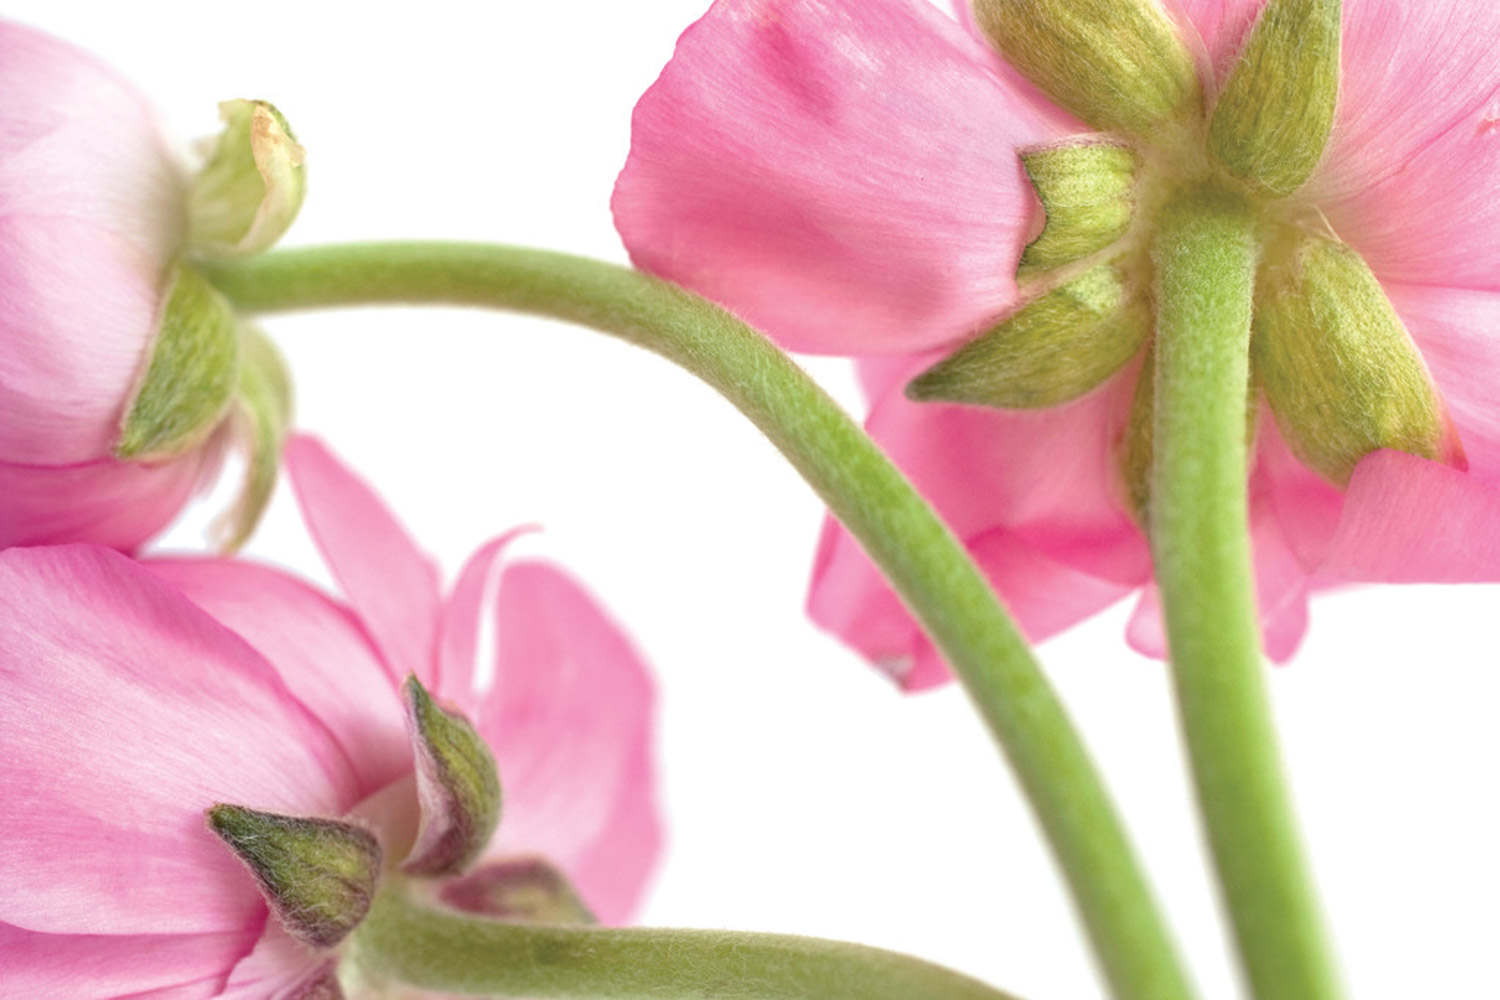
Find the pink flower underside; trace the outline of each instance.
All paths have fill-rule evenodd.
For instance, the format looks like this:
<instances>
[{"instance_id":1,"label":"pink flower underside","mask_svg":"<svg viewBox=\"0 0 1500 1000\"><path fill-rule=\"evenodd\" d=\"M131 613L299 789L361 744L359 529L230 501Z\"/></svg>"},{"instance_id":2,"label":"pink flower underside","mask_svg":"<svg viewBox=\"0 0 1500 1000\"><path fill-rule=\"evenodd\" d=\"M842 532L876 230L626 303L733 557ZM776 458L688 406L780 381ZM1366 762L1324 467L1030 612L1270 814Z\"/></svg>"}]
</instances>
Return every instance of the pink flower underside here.
<instances>
[{"instance_id":1,"label":"pink flower underside","mask_svg":"<svg viewBox=\"0 0 1500 1000\"><path fill-rule=\"evenodd\" d=\"M1122 513L1111 455L1129 391L1115 383L1068 407L1038 415L908 403L898 385L961 338L989 324L1014 302L1012 275L1020 245L1039 225L1039 210L1015 170L1015 149L1081 130L1016 76L978 35L965 8L960 31L916 0L721 0L680 39L675 57L636 108L631 152L614 194L617 225L636 263L717 299L791 348L867 357L860 367L873 402L869 429L970 545L1029 635L1050 635L1150 577L1145 543ZM1491 56L1500 35L1500 6L1454 1L1410 5L1394 0L1346 0L1343 92L1338 123L1325 160L1306 192L1378 271L1443 392L1469 461L1470 481L1500 482L1500 422L1491 403L1494 373L1500 370L1500 229L1493 182L1500 167L1500 65ZM1308 590L1350 580L1350 566L1380 567L1381 538L1410 536L1429 514L1415 507L1372 509L1347 501L1292 458L1266 415L1252 487L1259 594L1268 650L1279 658L1291 655L1305 627ZM813 617L917 687L944 676L939 659L852 539L834 524L824 535L809 602ZM1172 0L1190 45L1223 76L1261 4L1259 0ZM1128 630L1133 645L1159 655L1162 644L1154 593L1147 591ZM1335 574L1318 567L1356 532L1370 550ZM1483 579L1495 571L1472 559L1444 576ZM1405 465L1409 476L1446 483L1447 469ZM1389 522L1386 532L1366 530L1372 518Z\"/></svg>"},{"instance_id":2,"label":"pink flower underside","mask_svg":"<svg viewBox=\"0 0 1500 1000\"><path fill-rule=\"evenodd\" d=\"M163 144L151 111L131 87L87 53L28 28L0 20L0 92L7 96L0 114L0 462L63 465L94 461L108 455L155 326L163 277L182 230L182 176Z\"/></svg>"}]
</instances>

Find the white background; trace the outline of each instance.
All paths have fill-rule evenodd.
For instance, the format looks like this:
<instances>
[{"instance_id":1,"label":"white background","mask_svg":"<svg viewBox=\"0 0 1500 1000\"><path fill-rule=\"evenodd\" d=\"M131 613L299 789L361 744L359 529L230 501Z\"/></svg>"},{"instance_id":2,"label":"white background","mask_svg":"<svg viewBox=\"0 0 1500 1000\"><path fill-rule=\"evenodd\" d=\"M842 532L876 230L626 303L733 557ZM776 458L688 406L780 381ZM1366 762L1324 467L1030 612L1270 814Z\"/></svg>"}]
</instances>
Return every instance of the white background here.
<instances>
[{"instance_id":1,"label":"white background","mask_svg":"<svg viewBox=\"0 0 1500 1000\"><path fill-rule=\"evenodd\" d=\"M587 331L505 315L389 309L279 318L268 324L296 372L301 427L320 434L370 479L451 574L481 541L518 522L541 520L549 529L526 550L555 557L580 574L630 628L659 671L663 693L661 751L671 847L643 916L645 923L803 932L884 945L950 964L1035 1000L1088 1000L1103 995L1048 859L1010 779L956 689L906 699L801 616L803 589L821 512L810 492L736 412L670 364ZM534 244L623 261L606 205L627 146L630 109L706 0L371 4L293 2L116 4L9 0L7 13L98 50L153 97L177 137L211 133L219 99L265 96L280 105L310 151L311 195L288 244L388 237L468 238ZM1273 682L1297 796L1353 995L1365 998L1500 997L1494 963L1500 822L1495 815L1497 587L1373 589L1318 600L1310 641ZM1121 606L1040 649L1116 792L1208 997L1237 992L1194 831L1162 666L1125 650ZM249 553L327 581L284 490ZM843 362L819 359L809 367L851 409L860 405ZM206 515L199 509L169 535L170 545L197 548Z\"/></svg>"}]
</instances>

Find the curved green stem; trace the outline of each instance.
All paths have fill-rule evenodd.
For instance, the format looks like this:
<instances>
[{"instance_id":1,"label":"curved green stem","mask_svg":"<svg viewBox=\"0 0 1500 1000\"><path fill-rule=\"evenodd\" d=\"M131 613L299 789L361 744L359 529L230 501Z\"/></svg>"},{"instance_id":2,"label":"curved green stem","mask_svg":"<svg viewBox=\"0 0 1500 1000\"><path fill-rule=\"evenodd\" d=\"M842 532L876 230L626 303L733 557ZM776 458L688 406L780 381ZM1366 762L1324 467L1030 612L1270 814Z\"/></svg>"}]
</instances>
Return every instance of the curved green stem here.
<instances>
[{"instance_id":1,"label":"curved green stem","mask_svg":"<svg viewBox=\"0 0 1500 1000\"><path fill-rule=\"evenodd\" d=\"M1182 1000L1192 993L1115 811L1078 735L1019 632L956 538L864 432L777 347L725 311L677 287L632 270L572 256L522 248L452 243L399 243L340 246L278 252L210 272L215 283L239 308L262 311L376 303L442 303L476 305L542 314L594 327L665 356L711 384L755 423L788 458L872 557L942 651L1006 753L1050 841L1114 992L1123 1000Z\"/></svg>"},{"instance_id":2,"label":"curved green stem","mask_svg":"<svg viewBox=\"0 0 1500 1000\"><path fill-rule=\"evenodd\" d=\"M1211 193L1187 194L1165 212L1154 250L1158 287L1158 329L1155 380L1155 461L1150 504L1153 551L1164 608L1179 710L1194 771L1200 807L1233 922L1240 954L1257 998L1264 1000L1330 1000L1340 993L1282 773L1263 675L1248 529L1246 413L1252 300L1257 252L1251 216L1236 199Z\"/></svg>"},{"instance_id":3,"label":"curved green stem","mask_svg":"<svg viewBox=\"0 0 1500 1000\"><path fill-rule=\"evenodd\" d=\"M870 947L811 938L739 932L510 923L434 908L412 900L398 887L382 890L351 940L350 960L353 976L376 983L389 982L450 994L519 996L579 1000L890 1000L1014 1000L1010 996L971 978L915 958Z\"/></svg>"}]
</instances>

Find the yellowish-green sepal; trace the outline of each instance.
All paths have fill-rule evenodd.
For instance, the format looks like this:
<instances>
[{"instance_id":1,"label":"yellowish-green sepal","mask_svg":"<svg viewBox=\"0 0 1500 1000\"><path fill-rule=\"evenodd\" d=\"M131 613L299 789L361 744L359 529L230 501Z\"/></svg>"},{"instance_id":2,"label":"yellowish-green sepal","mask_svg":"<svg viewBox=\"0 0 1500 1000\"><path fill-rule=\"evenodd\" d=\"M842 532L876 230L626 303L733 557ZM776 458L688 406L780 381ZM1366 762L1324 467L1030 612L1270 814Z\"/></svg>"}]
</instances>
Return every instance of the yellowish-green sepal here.
<instances>
[{"instance_id":1,"label":"yellowish-green sepal","mask_svg":"<svg viewBox=\"0 0 1500 1000\"><path fill-rule=\"evenodd\" d=\"M189 197L188 241L191 252L202 257L229 258L255 254L270 248L286 231L298 215L306 190L305 153L282 114L266 101L232 100L219 105L225 125L205 165L194 179Z\"/></svg>"},{"instance_id":2,"label":"yellowish-green sepal","mask_svg":"<svg viewBox=\"0 0 1500 1000\"><path fill-rule=\"evenodd\" d=\"M1136 291L1116 264L1102 264L1041 297L917 377L907 386L906 395L915 400L966 403L1013 409L1041 408L1059 405L1091 391L1126 364L1139 350L1152 329L1150 302Z\"/></svg>"},{"instance_id":3,"label":"yellowish-green sepal","mask_svg":"<svg viewBox=\"0 0 1500 1000\"><path fill-rule=\"evenodd\" d=\"M180 455L205 441L222 420L239 379L239 323L229 303L191 267L179 265L174 268L159 325L143 374L126 410L115 452L118 458L130 460L158 460Z\"/></svg>"},{"instance_id":4,"label":"yellowish-green sepal","mask_svg":"<svg viewBox=\"0 0 1500 1000\"><path fill-rule=\"evenodd\" d=\"M1150 135L1160 123L1200 113L1202 99L1193 58L1156 0L975 0L974 11L979 24L1007 60L1062 106L1096 129Z\"/></svg>"},{"instance_id":5,"label":"yellowish-green sepal","mask_svg":"<svg viewBox=\"0 0 1500 1000\"><path fill-rule=\"evenodd\" d=\"M1134 207L1134 182L1138 161L1133 151L1126 145L1107 141L1089 140L1045 147L1021 152L1021 161L1046 213L1045 228L1025 249L1019 261L1018 276L1023 278L1076 261L1105 248L1123 236L1130 224Z\"/></svg>"},{"instance_id":6,"label":"yellowish-green sepal","mask_svg":"<svg viewBox=\"0 0 1500 1000\"><path fill-rule=\"evenodd\" d=\"M444 884L441 893L443 901L459 909L503 920L556 924L590 924L596 922L596 917L583 901L566 877L557 867L540 857L523 857L509 859L481 868L462 878Z\"/></svg>"},{"instance_id":7,"label":"yellowish-green sepal","mask_svg":"<svg viewBox=\"0 0 1500 1000\"><path fill-rule=\"evenodd\" d=\"M240 492L233 506L215 523L214 533L221 548L232 553L249 539L271 498L277 480L283 444L292 419L293 407L292 383L284 362L274 344L259 330L245 324L241 329L241 360L238 385L231 411L233 441L245 455L246 466Z\"/></svg>"},{"instance_id":8,"label":"yellowish-green sepal","mask_svg":"<svg viewBox=\"0 0 1500 1000\"><path fill-rule=\"evenodd\" d=\"M1209 148L1229 173L1263 193L1283 197L1296 191L1310 177L1321 158L1333 125L1339 89L1341 30L1341 0L1268 0L1217 102L1210 125Z\"/></svg>"},{"instance_id":9,"label":"yellowish-green sepal","mask_svg":"<svg viewBox=\"0 0 1500 1000\"><path fill-rule=\"evenodd\" d=\"M1358 461L1375 450L1390 448L1435 460L1456 460L1459 448L1424 362L1379 283L1362 258L1345 244L1308 236L1264 265L1257 287L1251 355L1282 436L1299 459L1338 486L1345 485Z\"/></svg>"},{"instance_id":10,"label":"yellowish-green sepal","mask_svg":"<svg viewBox=\"0 0 1500 1000\"><path fill-rule=\"evenodd\" d=\"M271 907L291 935L314 947L329 948L341 941L367 914L381 869L381 851L378 841L362 828L336 820L284 816L221 803L207 810L208 825L234 852L255 877Z\"/></svg>"},{"instance_id":11,"label":"yellowish-green sepal","mask_svg":"<svg viewBox=\"0 0 1500 1000\"><path fill-rule=\"evenodd\" d=\"M414 675L404 685L408 726L413 745L421 818L417 839L402 867L406 872L419 875L445 875L460 872L480 856L498 825L501 805L501 786L492 753L467 719L437 705Z\"/></svg>"}]
</instances>

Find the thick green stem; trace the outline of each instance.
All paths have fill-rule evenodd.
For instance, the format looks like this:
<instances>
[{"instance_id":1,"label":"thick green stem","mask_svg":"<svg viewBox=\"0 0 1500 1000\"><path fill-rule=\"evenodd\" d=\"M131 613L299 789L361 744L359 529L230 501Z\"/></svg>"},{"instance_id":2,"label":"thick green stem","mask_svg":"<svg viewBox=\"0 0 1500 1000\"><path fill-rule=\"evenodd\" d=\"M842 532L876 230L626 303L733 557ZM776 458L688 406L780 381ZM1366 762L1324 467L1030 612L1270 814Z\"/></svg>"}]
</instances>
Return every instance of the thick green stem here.
<instances>
[{"instance_id":1,"label":"thick green stem","mask_svg":"<svg viewBox=\"0 0 1500 1000\"><path fill-rule=\"evenodd\" d=\"M1235 198L1208 192L1187 194L1165 211L1154 249L1158 288L1158 330L1155 377L1155 460L1150 504L1153 551L1164 607L1179 709L1209 840L1233 922L1240 953L1256 997L1266 1000L1330 1000L1340 992L1284 782L1263 674L1248 531L1246 409L1249 372L1248 352L1257 250L1250 214Z\"/></svg>"},{"instance_id":2,"label":"thick green stem","mask_svg":"<svg viewBox=\"0 0 1500 1000\"><path fill-rule=\"evenodd\" d=\"M597 328L670 358L712 385L754 422L786 456L872 556L945 656L1006 753L1052 845L1114 993L1123 1000L1179 1000L1192 994L1116 813L1078 735L1019 632L955 537L862 430L781 351L742 322L697 296L629 269L556 253L498 246L405 243L344 246L278 252L215 271L211 278L241 309L262 311L386 302L468 304L539 313Z\"/></svg>"},{"instance_id":3,"label":"thick green stem","mask_svg":"<svg viewBox=\"0 0 1500 1000\"><path fill-rule=\"evenodd\" d=\"M588 1000L898 1000L1014 1000L1008 995L966 976L915 958L870 947L811 938L738 932L508 923L430 907L407 897L399 886L381 891L352 941L350 960L353 977L373 983L392 982L443 993Z\"/></svg>"}]
</instances>

